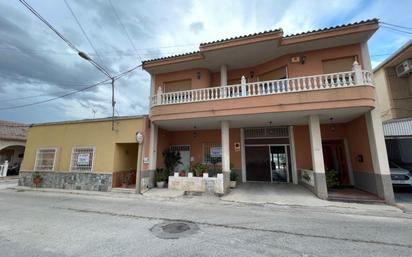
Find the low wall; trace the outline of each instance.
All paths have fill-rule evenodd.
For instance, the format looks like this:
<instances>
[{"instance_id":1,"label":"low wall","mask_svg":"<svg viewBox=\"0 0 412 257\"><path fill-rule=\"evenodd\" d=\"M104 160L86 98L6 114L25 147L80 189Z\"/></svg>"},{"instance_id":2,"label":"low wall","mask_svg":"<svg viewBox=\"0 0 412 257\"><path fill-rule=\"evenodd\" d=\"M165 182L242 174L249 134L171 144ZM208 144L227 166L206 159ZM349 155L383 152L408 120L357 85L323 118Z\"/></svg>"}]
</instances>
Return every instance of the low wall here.
<instances>
[{"instance_id":1,"label":"low wall","mask_svg":"<svg viewBox=\"0 0 412 257\"><path fill-rule=\"evenodd\" d=\"M178 173L174 173L174 176L170 176L168 186L169 189L183 190L189 192L197 192L213 194L222 195L226 194L229 190L230 186L230 179L229 172L224 172L226 173L221 173L217 174L217 177L209 177L207 173L203 173L203 177L193 177L193 173L189 173L188 176L181 176L180 177Z\"/></svg>"},{"instance_id":2,"label":"low wall","mask_svg":"<svg viewBox=\"0 0 412 257\"><path fill-rule=\"evenodd\" d=\"M112 186L112 173L92 173L70 172L45 172L41 171L39 172L42 176L43 180L39 187L44 188L53 188L62 189L77 190L100 191L104 191L102 192L110 191ZM20 171L18 185L23 186L34 187L32 180L32 171Z\"/></svg>"},{"instance_id":3,"label":"low wall","mask_svg":"<svg viewBox=\"0 0 412 257\"><path fill-rule=\"evenodd\" d=\"M308 189L313 193L316 195L315 182L314 172L311 170L302 169L298 170L298 179L299 183Z\"/></svg>"}]
</instances>

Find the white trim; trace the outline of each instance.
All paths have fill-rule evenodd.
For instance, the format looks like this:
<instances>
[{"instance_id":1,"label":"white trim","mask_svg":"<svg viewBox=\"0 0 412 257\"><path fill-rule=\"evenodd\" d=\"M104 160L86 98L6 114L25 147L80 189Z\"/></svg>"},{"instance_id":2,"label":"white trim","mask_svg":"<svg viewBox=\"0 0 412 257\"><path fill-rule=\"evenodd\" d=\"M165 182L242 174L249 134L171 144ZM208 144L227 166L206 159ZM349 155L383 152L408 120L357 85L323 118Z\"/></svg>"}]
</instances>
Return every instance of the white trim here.
<instances>
[{"instance_id":1,"label":"white trim","mask_svg":"<svg viewBox=\"0 0 412 257\"><path fill-rule=\"evenodd\" d=\"M294 141L294 135L293 126L289 126L289 135L290 151L291 157L290 155L291 160L292 178L293 185L294 184L298 184L297 164L296 161L296 155Z\"/></svg>"},{"instance_id":2,"label":"white trim","mask_svg":"<svg viewBox=\"0 0 412 257\"><path fill-rule=\"evenodd\" d=\"M38 148L36 151L36 156L34 166L34 171L53 171L55 170L56 162L58 151L58 147L45 147L43 148ZM52 150L56 151L54 153L53 165L51 170L43 170L37 169L38 159L38 155L40 150Z\"/></svg>"},{"instance_id":3,"label":"white trim","mask_svg":"<svg viewBox=\"0 0 412 257\"><path fill-rule=\"evenodd\" d=\"M157 165L157 144L158 132L158 128L156 124L152 123L150 125L150 129L149 152L149 170L155 170Z\"/></svg>"},{"instance_id":4,"label":"white trim","mask_svg":"<svg viewBox=\"0 0 412 257\"><path fill-rule=\"evenodd\" d=\"M241 149L241 159L242 177L242 182L245 183L246 181L246 164L245 147L245 143L244 130L242 127L240 130Z\"/></svg>"},{"instance_id":5,"label":"white trim","mask_svg":"<svg viewBox=\"0 0 412 257\"><path fill-rule=\"evenodd\" d=\"M96 151L96 147L94 146L74 146L76 147L72 147L71 154L70 162L69 167L69 172L77 172L90 173L94 171L95 157ZM73 154L75 149L93 149L92 155L93 153L92 160L92 164L89 172L84 170L80 171L76 170L73 170L72 164L73 160Z\"/></svg>"}]
</instances>

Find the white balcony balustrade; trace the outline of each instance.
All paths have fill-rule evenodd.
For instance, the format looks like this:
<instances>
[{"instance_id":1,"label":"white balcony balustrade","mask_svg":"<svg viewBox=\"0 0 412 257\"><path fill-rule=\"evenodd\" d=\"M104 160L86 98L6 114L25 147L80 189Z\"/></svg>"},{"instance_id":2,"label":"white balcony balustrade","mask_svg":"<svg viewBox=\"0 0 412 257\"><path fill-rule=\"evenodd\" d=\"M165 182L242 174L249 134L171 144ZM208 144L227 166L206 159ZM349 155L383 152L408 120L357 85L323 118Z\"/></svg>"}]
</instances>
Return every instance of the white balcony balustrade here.
<instances>
[{"instance_id":1,"label":"white balcony balustrade","mask_svg":"<svg viewBox=\"0 0 412 257\"><path fill-rule=\"evenodd\" d=\"M248 97L308 91L335 89L345 87L352 87L365 85L369 85L373 86L372 75L371 71L361 70L359 65L355 62L353 71L317 75L276 80L247 83L243 76L241 80L241 84L219 87L210 87L206 88L182 91L163 93L160 87L156 95L152 97L151 102L152 106L199 102L238 98L243 97Z\"/></svg>"}]
</instances>

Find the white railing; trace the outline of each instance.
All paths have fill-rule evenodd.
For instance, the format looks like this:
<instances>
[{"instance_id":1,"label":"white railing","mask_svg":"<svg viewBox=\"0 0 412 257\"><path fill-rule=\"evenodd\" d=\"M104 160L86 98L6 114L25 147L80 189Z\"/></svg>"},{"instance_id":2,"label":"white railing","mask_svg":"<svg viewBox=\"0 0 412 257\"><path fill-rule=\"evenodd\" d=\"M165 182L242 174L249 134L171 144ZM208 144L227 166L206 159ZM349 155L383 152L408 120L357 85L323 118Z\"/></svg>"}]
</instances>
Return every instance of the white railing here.
<instances>
[{"instance_id":1,"label":"white railing","mask_svg":"<svg viewBox=\"0 0 412 257\"><path fill-rule=\"evenodd\" d=\"M2 164L0 166L0 177L4 177L7 176L8 166L9 165L7 160Z\"/></svg>"},{"instance_id":2,"label":"white railing","mask_svg":"<svg viewBox=\"0 0 412 257\"><path fill-rule=\"evenodd\" d=\"M157 105L164 105L208 101L237 98L287 93L330 89L363 85L372 85L372 72L354 68L353 71L344 72L292 78L277 80L247 83L244 77L241 78L242 84L219 87L212 87L192 90L163 93L160 86L156 95L152 97L151 102L152 106Z\"/></svg>"}]
</instances>

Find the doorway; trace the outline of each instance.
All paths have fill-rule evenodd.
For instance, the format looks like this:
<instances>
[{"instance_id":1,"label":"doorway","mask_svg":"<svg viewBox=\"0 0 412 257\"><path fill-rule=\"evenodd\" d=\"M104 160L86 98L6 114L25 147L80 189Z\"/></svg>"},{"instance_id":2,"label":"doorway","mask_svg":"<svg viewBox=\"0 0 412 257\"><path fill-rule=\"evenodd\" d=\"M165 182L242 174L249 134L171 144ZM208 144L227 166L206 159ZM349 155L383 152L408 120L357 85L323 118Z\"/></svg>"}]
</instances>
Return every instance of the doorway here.
<instances>
[{"instance_id":1,"label":"doorway","mask_svg":"<svg viewBox=\"0 0 412 257\"><path fill-rule=\"evenodd\" d=\"M245 145L246 169L246 181L259 181L281 183L288 183L290 179L290 154L289 145Z\"/></svg>"},{"instance_id":2,"label":"doorway","mask_svg":"<svg viewBox=\"0 0 412 257\"><path fill-rule=\"evenodd\" d=\"M175 171L175 172L186 171L188 172L190 168L190 145L174 145L170 146L170 148L172 151L176 151L180 153L180 157L181 157L180 163L176 166Z\"/></svg>"},{"instance_id":3,"label":"doorway","mask_svg":"<svg viewBox=\"0 0 412 257\"><path fill-rule=\"evenodd\" d=\"M343 140L324 140L322 143L322 147L324 160L325 172L336 171L337 173L337 179L338 185L343 186L347 186L351 184L346 156L345 148Z\"/></svg>"}]
</instances>

